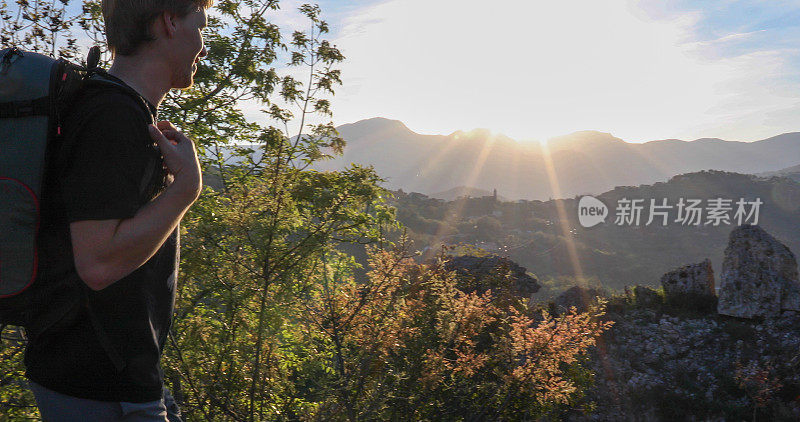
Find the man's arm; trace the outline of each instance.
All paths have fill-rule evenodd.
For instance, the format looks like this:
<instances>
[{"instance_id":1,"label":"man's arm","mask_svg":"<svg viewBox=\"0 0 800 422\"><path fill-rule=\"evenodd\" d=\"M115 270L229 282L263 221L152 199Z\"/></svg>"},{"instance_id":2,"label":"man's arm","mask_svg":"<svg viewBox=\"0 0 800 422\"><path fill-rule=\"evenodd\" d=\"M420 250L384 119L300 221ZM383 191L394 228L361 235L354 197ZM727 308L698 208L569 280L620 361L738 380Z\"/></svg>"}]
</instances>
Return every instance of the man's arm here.
<instances>
[{"instance_id":1,"label":"man's arm","mask_svg":"<svg viewBox=\"0 0 800 422\"><path fill-rule=\"evenodd\" d=\"M89 220L72 222L70 226L75 265L79 276L92 290L100 290L133 272L153 256L176 227L187 210L198 197L202 187L202 178L193 142L167 122L159 122L158 127L150 126L150 135L159 145L167 168L175 180L155 199L139 209L131 219Z\"/></svg>"}]
</instances>

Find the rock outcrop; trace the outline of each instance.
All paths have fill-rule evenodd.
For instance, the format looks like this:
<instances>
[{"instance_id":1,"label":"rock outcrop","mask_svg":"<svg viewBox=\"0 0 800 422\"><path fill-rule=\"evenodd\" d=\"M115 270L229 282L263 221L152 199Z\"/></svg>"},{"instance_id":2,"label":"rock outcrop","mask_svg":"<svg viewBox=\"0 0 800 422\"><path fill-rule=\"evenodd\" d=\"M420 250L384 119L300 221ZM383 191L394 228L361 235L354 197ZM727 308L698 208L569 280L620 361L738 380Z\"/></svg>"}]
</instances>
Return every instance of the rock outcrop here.
<instances>
[{"instance_id":1,"label":"rock outcrop","mask_svg":"<svg viewBox=\"0 0 800 422\"><path fill-rule=\"evenodd\" d=\"M780 317L761 321L722 319L711 317L693 318L663 314L654 309L630 308L623 314L613 315L615 323L590 354L595 381L587 393L587 401L597 403L590 415L566 419L572 421L718 421L751 420L756 396L749 397L737 384L737 374L748 376L769 369L769 378L760 381L759 388L783 387L759 398L769 403L759 409L759 420L800 421L800 376L798 354L800 347L799 316L792 312L784 312ZM747 372L739 373L740 368L746 368Z\"/></svg>"},{"instance_id":2,"label":"rock outcrop","mask_svg":"<svg viewBox=\"0 0 800 422\"><path fill-rule=\"evenodd\" d=\"M742 225L731 232L722 267L717 311L721 314L745 318L778 316L784 310L800 311L800 285L797 262L793 253L784 245L757 225Z\"/></svg>"},{"instance_id":3,"label":"rock outcrop","mask_svg":"<svg viewBox=\"0 0 800 422\"><path fill-rule=\"evenodd\" d=\"M637 305L645 307L656 307L662 303L662 299L658 292L648 287L638 285L633 287L633 295L637 304Z\"/></svg>"},{"instance_id":4,"label":"rock outcrop","mask_svg":"<svg viewBox=\"0 0 800 422\"><path fill-rule=\"evenodd\" d=\"M578 286L574 286L561 293L558 297L556 297L553 301L556 307L557 312L562 313L568 311L570 307L575 306L578 313L587 312L588 307L597 303L597 296L604 297L608 294L596 288L589 288Z\"/></svg>"},{"instance_id":5,"label":"rock outcrop","mask_svg":"<svg viewBox=\"0 0 800 422\"><path fill-rule=\"evenodd\" d=\"M459 276L473 280L460 286L463 290L483 292L489 289L503 288L502 283L496 275L505 271L509 271L511 282L509 287L514 294L527 297L541 289L537 279L527 274L527 269L521 266L507 258L495 255L481 256L464 255L451 258L445 264L445 268L450 271L455 270Z\"/></svg>"},{"instance_id":6,"label":"rock outcrop","mask_svg":"<svg viewBox=\"0 0 800 422\"><path fill-rule=\"evenodd\" d=\"M686 295L711 296L715 295L715 281L711 261L708 259L700 263L686 265L668 272L662 276L661 281L667 301L674 298L682 297Z\"/></svg>"}]
</instances>

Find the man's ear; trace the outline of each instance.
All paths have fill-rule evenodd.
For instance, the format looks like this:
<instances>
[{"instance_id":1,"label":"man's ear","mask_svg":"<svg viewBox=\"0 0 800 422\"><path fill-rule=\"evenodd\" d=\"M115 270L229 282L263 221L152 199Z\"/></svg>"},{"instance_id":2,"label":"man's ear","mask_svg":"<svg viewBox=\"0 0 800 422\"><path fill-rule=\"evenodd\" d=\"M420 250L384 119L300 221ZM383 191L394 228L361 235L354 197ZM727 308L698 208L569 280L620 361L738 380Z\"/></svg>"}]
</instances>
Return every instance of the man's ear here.
<instances>
[{"instance_id":1,"label":"man's ear","mask_svg":"<svg viewBox=\"0 0 800 422\"><path fill-rule=\"evenodd\" d=\"M158 26L162 27L163 34L168 38L173 38L177 32L177 22L178 16L168 11L163 11L157 20L158 22Z\"/></svg>"}]
</instances>

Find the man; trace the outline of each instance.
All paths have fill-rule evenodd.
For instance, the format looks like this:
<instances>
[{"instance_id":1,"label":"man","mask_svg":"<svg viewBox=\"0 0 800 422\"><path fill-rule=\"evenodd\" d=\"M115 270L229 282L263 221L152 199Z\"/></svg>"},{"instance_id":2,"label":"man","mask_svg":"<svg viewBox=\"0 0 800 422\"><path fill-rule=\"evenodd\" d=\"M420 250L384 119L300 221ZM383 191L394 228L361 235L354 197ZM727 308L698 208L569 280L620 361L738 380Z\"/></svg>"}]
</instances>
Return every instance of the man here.
<instances>
[{"instance_id":1,"label":"man","mask_svg":"<svg viewBox=\"0 0 800 422\"><path fill-rule=\"evenodd\" d=\"M167 121L156 122L157 108L170 89L191 87L199 60L206 55L201 30L207 25L206 10L211 0L102 0L107 40L115 58L106 78L118 84L93 84L76 99L65 119L65 166L48 170L44 187L40 236L40 282L35 283L58 292L59 298L49 294L47 300L75 303L74 308L54 326L41 330L30 330L25 359L27 374L44 421L166 421L171 407L170 420L176 420L177 409L165 388L159 361L172 322L179 255L179 221L198 196L203 186L194 144Z\"/></svg>"}]
</instances>

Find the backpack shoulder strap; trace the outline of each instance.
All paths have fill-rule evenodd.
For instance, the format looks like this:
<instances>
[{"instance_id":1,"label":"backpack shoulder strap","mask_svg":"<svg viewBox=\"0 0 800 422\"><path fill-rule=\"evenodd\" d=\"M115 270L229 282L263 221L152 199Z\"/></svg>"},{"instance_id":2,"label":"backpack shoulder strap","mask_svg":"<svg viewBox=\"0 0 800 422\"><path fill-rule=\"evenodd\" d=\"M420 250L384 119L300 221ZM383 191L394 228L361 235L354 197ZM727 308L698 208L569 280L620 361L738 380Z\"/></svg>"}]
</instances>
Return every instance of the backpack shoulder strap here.
<instances>
[{"instance_id":1,"label":"backpack shoulder strap","mask_svg":"<svg viewBox=\"0 0 800 422\"><path fill-rule=\"evenodd\" d=\"M147 102L140 94L127 85L121 84L108 76L106 71L99 69L94 69L88 79L88 83L92 83L105 84L117 87L131 96L137 99L140 105L152 124L157 124L152 115ZM148 185L154 173L157 164L155 159L151 158L148 163L139 185L139 192L141 196L145 195Z\"/></svg>"},{"instance_id":2,"label":"backpack shoulder strap","mask_svg":"<svg viewBox=\"0 0 800 422\"><path fill-rule=\"evenodd\" d=\"M117 81L104 70L96 67L89 69L81 87L81 93L86 94L87 90L103 87L112 87L135 99L152 124L156 123L149 106L146 100L136 91L130 87ZM149 182L155 170L156 163L156 159L151 159L146 167L146 170L139 185L140 195L144 195ZM59 154L60 161L58 166L59 172L67 169L69 165L71 146L65 141ZM76 121L79 126L88 116L88 115ZM91 62L91 53L89 62Z\"/></svg>"},{"instance_id":3,"label":"backpack shoulder strap","mask_svg":"<svg viewBox=\"0 0 800 422\"><path fill-rule=\"evenodd\" d=\"M137 100L137 102L142 108L146 115L150 117L151 122L155 124L150 108L143 96L129 86L122 84L112 79L106 71L99 69L93 69L88 76L85 82L88 87L94 84L103 84L107 86L113 86L124 92Z\"/></svg>"}]
</instances>

